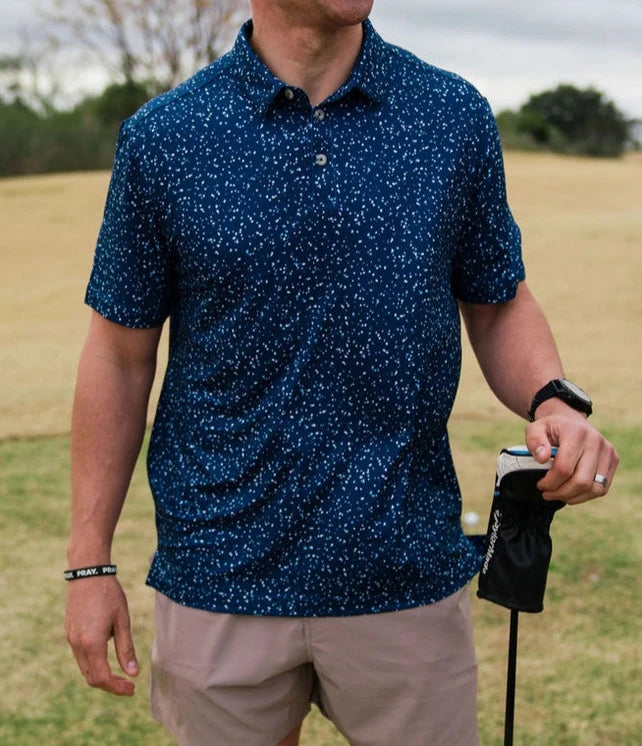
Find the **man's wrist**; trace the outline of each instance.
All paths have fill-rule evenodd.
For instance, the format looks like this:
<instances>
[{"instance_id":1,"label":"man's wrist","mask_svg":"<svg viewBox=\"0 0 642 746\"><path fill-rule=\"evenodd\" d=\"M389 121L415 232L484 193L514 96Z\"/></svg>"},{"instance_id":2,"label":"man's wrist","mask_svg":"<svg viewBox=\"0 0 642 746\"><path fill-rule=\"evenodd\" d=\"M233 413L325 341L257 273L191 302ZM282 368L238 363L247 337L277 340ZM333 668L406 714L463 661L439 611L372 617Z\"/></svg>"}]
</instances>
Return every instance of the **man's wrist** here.
<instances>
[{"instance_id":1,"label":"man's wrist","mask_svg":"<svg viewBox=\"0 0 642 746\"><path fill-rule=\"evenodd\" d=\"M77 543L71 540L67 550L67 566L71 568L112 564L111 551L111 545L98 541Z\"/></svg>"},{"instance_id":2,"label":"man's wrist","mask_svg":"<svg viewBox=\"0 0 642 746\"><path fill-rule=\"evenodd\" d=\"M558 398L550 398L540 404L533 413L533 422L548 416L559 415L576 417L580 417L584 420L588 419L588 415L575 409Z\"/></svg>"},{"instance_id":3,"label":"man's wrist","mask_svg":"<svg viewBox=\"0 0 642 746\"><path fill-rule=\"evenodd\" d=\"M534 421L536 418L536 412L546 401L553 399L560 400L571 408L582 413L587 417L592 413L592 402L588 394L574 383L565 378L552 379L534 394L528 414L529 421Z\"/></svg>"}]
</instances>

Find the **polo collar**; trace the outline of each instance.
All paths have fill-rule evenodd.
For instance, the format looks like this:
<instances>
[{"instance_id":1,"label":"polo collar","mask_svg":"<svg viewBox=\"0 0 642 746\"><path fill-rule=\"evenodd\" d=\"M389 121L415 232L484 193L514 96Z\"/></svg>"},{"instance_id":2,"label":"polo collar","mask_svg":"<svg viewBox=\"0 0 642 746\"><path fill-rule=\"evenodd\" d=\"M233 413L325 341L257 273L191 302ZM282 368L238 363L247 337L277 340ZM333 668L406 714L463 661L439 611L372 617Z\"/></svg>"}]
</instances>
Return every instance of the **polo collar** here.
<instances>
[{"instance_id":1,"label":"polo collar","mask_svg":"<svg viewBox=\"0 0 642 746\"><path fill-rule=\"evenodd\" d=\"M385 97L387 86L387 63L386 44L373 27L370 21L366 20L363 24L364 36L359 56L348 81L327 100L332 101L342 98L354 90L374 103L379 105ZM252 48L249 41L252 31L252 21L248 20L240 30L232 51L239 80L260 114L267 114L288 86L271 72L258 57Z\"/></svg>"}]
</instances>

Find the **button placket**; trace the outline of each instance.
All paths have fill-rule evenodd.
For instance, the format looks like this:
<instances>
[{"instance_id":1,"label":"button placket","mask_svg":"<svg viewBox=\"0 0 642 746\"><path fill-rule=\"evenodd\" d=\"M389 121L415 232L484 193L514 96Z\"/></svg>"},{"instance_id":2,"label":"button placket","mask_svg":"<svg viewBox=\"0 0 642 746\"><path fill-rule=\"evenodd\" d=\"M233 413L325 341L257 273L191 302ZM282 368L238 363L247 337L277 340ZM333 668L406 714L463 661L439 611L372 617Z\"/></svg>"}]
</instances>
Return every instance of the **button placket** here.
<instances>
[{"instance_id":1,"label":"button placket","mask_svg":"<svg viewBox=\"0 0 642 746\"><path fill-rule=\"evenodd\" d=\"M323 167L327 165L328 161L328 157L326 152L324 152L324 147L319 143L321 146L317 152L315 159L315 165L319 167ZM318 123L324 122L326 115L324 108L318 107L313 110L313 119Z\"/></svg>"}]
</instances>

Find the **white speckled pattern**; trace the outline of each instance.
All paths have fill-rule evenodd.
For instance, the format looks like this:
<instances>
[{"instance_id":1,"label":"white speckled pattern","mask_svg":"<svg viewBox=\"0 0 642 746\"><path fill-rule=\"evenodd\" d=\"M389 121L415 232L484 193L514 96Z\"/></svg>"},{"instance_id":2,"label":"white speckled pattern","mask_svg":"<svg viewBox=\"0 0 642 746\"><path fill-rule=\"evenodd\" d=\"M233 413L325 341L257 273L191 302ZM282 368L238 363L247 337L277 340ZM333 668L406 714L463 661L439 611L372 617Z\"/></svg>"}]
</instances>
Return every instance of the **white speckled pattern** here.
<instances>
[{"instance_id":1,"label":"white speckled pattern","mask_svg":"<svg viewBox=\"0 0 642 746\"><path fill-rule=\"evenodd\" d=\"M519 234L506 203L502 158L494 120L486 100L468 83L383 42L367 21L361 55L348 83L315 109L302 91L279 82L255 56L248 42L251 22L242 29L232 51L174 90L155 99L124 123L86 301L107 319L132 327L155 327L170 317L170 357L147 461L156 507L159 544L147 582L174 600L195 607L235 613L313 616L361 614L433 603L460 588L478 569L479 557L460 529L460 498L445 430L459 378L460 328L456 299L486 303L510 300L523 276Z\"/></svg>"}]
</instances>

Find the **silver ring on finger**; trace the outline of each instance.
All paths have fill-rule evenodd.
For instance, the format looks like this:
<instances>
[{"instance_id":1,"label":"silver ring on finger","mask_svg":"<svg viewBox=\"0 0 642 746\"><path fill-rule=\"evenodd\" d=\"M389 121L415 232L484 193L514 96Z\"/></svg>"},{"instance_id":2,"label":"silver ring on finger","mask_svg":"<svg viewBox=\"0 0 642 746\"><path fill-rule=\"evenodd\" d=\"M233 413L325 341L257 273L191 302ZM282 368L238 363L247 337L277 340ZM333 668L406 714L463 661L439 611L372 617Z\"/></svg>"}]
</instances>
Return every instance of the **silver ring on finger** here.
<instances>
[{"instance_id":1,"label":"silver ring on finger","mask_svg":"<svg viewBox=\"0 0 642 746\"><path fill-rule=\"evenodd\" d=\"M601 486L605 489L607 489L608 485L608 478L600 473L596 473L593 481L600 485Z\"/></svg>"}]
</instances>

